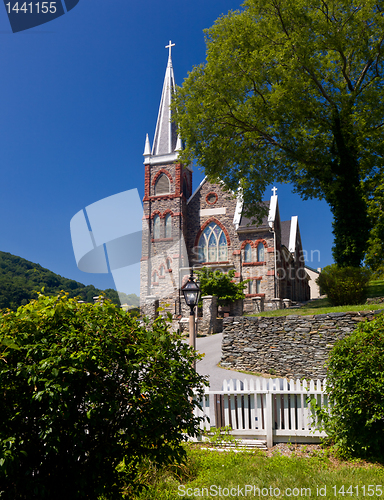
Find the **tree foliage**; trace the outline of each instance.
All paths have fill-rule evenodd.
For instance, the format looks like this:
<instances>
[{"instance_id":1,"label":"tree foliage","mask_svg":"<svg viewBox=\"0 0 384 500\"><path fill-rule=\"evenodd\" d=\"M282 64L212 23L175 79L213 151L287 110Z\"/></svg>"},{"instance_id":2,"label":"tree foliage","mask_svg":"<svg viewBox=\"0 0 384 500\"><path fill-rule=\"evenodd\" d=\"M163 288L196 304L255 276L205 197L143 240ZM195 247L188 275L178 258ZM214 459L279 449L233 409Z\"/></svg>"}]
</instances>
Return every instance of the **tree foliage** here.
<instances>
[{"instance_id":1,"label":"tree foliage","mask_svg":"<svg viewBox=\"0 0 384 500\"><path fill-rule=\"evenodd\" d=\"M244 288L246 284L246 280L237 284L234 280L235 270L229 270L226 274L219 270L204 267L195 271L199 279L201 292L201 297L208 295L218 296L218 304L221 306L227 305L239 299L244 299Z\"/></svg>"},{"instance_id":2,"label":"tree foliage","mask_svg":"<svg viewBox=\"0 0 384 500\"><path fill-rule=\"evenodd\" d=\"M368 214L372 228L369 237L367 245L364 263L370 270L375 278L384 278L384 192L384 182L378 176L369 182L367 186Z\"/></svg>"},{"instance_id":3,"label":"tree foliage","mask_svg":"<svg viewBox=\"0 0 384 500\"><path fill-rule=\"evenodd\" d=\"M93 297L102 295L108 298L117 305L120 305L119 297L117 293L114 289L101 290L96 288L92 285L85 285L76 281L62 277L39 265L17 256L4 252L0 252L0 309L7 308L15 310L20 306L28 304L29 301L36 298L36 291L41 291L44 287L44 293L48 295L55 295L62 290L68 293L70 297L79 297L86 302L93 303ZM138 298L133 294L126 296L129 304L138 305Z\"/></svg>"},{"instance_id":4,"label":"tree foliage","mask_svg":"<svg viewBox=\"0 0 384 500\"><path fill-rule=\"evenodd\" d=\"M324 268L315 282L319 285L322 294L326 294L329 301L334 306L361 304L365 302L371 273L366 268L339 267L335 264Z\"/></svg>"},{"instance_id":5,"label":"tree foliage","mask_svg":"<svg viewBox=\"0 0 384 500\"><path fill-rule=\"evenodd\" d=\"M332 350L329 357L327 377L327 390L330 400L335 402L330 415L322 414L328 436L343 454L362 457L384 458L384 315L380 315L377 319L360 325L352 334L337 343Z\"/></svg>"},{"instance_id":6,"label":"tree foliage","mask_svg":"<svg viewBox=\"0 0 384 500\"><path fill-rule=\"evenodd\" d=\"M135 465L145 458L159 464L181 457L184 435L196 433L199 420L192 414L196 404L192 399L194 389L200 395L202 377L191 367L196 355L177 335L168 333L166 322L159 317L151 326L141 326L139 321L107 301L96 305L80 303L66 295L51 297L40 295L38 299L14 312L4 313L0 319L0 490L2 499L11 500L53 499L62 500L82 498L96 500L102 493L104 498L121 498L118 485L119 473L117 466L123 462L134 479Z\"/></svg>"},{"instance_id":7,"label":"tree foliage","mask_svg":"<svg viewBox=\"0 0 384 500\"><path fill-rule=\"evenodd\" d=\"M197 160L212 180L222 179L227 187L235 191L242 185L246 206L252 207L254 199L260 202L266 186L274 180L293 183L296 192L305 198L323 198L328 202L334 217L333 227L335 236L334 259L340 265L359 267L365 251L369 228L363 184L383 169L383 43L384 21L381 4L373 0L354 2L350 0L246 0L243 9L221 17L206 33L207 59L205 64L194 68L177 92L175 103L181 134L186 143L184 161Z\"/></svg>"}]
</instances>

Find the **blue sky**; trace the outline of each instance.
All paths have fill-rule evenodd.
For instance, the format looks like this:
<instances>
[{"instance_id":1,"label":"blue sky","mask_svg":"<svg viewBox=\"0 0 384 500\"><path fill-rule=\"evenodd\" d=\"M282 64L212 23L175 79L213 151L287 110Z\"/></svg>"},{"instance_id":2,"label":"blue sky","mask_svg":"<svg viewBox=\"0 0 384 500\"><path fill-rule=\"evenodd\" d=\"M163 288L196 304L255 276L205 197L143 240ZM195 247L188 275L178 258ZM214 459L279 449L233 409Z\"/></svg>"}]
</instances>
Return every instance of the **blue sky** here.
<instances>
[{"instance_id":1,"label":"blue sky","mask_svg":"<svg viewBox=\"0 0 384 500\"><path fill-rule=\"evenodd\" d=\"M175 44L172 54L176 83L180 85L192 67L205 61L204 28L210 27L219 16L239 7L241 3L234 0L159 1L155 0L80 0L79 4L68 13L49 23L18 33L12 33L5 8L0 6L0 61L1 67L0 90L1 213L0 232L0 250L14 254L39 264L62 276L101 288L115 288L111 275L85 273L77 269L72 246L69 226L71 218L81 209L104 198L137 187L142 198L144 178L143 154L145 134L149 134L152 143L168 54L166 46L171 39ZM293 215L298 215L302 239L311 267L322 267L332 263L332 217L326 202L306 201L291 193L290 185L282 185L278 191L281 217L285 221ZM122 292L139 293L138 279L133 279ZM203 174L195 170L194 186L198 186Z\"/></svg>"}]
</instances>

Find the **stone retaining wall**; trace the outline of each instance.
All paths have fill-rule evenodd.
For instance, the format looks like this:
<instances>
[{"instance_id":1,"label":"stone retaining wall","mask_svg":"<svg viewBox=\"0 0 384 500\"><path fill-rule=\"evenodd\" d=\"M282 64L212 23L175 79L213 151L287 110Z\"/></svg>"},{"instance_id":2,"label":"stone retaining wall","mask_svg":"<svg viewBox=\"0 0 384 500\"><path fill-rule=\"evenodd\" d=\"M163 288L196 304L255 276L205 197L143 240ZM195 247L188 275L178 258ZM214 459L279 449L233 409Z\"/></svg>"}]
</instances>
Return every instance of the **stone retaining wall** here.
<instances>
[{"instance_id":1,"label":"stone retaining wall","mask_svg":"<svg viewBox=\"0 0 384 500\"><path fill-rule=\"evenodd\" d=\"M223 332L221 365L232 369L256 372L291 378L322 379L326 377L326 371L324 367L329 352L337 340L352 332L360 322L368 321L384 310L370 311L326 314L306 316L292 315L284 317L235 317L225 318L223 324Z\"/></svg>"}]
</instances>

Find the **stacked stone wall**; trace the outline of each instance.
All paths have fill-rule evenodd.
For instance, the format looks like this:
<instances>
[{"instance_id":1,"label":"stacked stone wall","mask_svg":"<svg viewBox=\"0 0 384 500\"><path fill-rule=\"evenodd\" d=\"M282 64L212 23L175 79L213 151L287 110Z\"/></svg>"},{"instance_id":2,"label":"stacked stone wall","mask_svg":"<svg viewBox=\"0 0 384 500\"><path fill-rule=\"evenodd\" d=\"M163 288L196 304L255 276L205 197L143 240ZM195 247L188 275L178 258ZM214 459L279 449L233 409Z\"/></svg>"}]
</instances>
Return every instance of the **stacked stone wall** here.
<instances>
[{"instance_id":1,"label":"stacked stone wall","mask_svg":"<svg viewBox=\"0 0 384 500\"><path fill-rule=\"evenodd\" d=\"M370 311L324 314L307 316L291 315L284 317L233 317L225 318L223 322L222 356L221 365L227 368L269 374L280 377L315 379L322 379L326 377L326 370L325 365L330 351L336 342L340 339L354 331L359 323L372 320L376 315L384 310L374 312Z\"/></svg>"}]
</instances>

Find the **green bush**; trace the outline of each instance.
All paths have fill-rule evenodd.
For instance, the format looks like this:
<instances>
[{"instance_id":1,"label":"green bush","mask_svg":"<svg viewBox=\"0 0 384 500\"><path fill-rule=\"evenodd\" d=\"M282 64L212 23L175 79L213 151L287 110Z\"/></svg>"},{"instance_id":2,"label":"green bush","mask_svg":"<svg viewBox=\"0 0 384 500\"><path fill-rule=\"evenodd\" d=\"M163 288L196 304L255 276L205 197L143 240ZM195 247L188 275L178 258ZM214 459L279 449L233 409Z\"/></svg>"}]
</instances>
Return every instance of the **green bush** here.
<instances>
[{"instance_id":1,"label":"green bush","mask_svg":"<svg viewBox=\"0 0 384 500\"><path fill-rule=\"evenodd\" d=\"M330 416L324 414L325 429L329 437L344 455L355 456L365 458L384 458L384 315L380 315L377 319L361 324L351 335L336 343L330 354L328 364L327 382L329 398L334 404Z\"/></svg>"},{"instance_id":2,"label":"green bush","mask_svg":"<svg viewBox=\"0 0 384 500\"><path fill-rule=\"evenodd\" d=\"M319 286L322 294L326 294L330 302L333 306L361 304L365 302L370 275L370 273L366 268L344 267L339 267L335 264L330 266L326 266L322 271L316 282Z\"/></svg>"},{"instance_id":3,"label":"green bush","mask_svg":"<svg viewBox=\"0 0 384 500\"><path fill-rule=\"evenodd\" d=\"M0 486L1 500L48 499L63 500L74 499L121 498L118 474L130 475L134 484L136 469L142 459L149 459L158 465L183 457L182 443L186 434L196 434L199 421L194 415L193 390L202 391L201 378L191 367L196 355L178 336L168 332L166 322L159 317L150 327L140 325L138 320L107 301L98 305L81 304L65 295L50 297L40 295L38 299L14 312L8 312L0 316Z\"/></svg>"},{"instance_id":4,"label":"green bush","mask_svg":"<svg viewBox=\"0 0 384 500\"><path fill-rule=\"evenodd\" d=\"M214 270L210 268L203 267L203 268L196 270L195 272L200 282L201 296L212 295L218 297L218 305L223 306L227 305L239 299L244 299L244 287L248 281L237 283L234 280L235 274L235 270L229 270L228 273L224 273L219 269Z\"/></svg>"}]
</instances>

